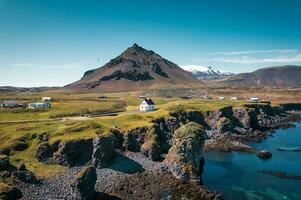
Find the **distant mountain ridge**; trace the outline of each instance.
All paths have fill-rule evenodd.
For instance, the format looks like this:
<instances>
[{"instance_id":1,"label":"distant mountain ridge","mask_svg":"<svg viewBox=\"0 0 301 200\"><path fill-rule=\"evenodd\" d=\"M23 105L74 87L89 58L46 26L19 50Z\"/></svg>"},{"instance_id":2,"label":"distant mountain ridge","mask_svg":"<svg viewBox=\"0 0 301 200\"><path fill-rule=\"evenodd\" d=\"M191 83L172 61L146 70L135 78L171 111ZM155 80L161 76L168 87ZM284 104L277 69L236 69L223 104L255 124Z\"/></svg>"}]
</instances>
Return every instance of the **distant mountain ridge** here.
<instances>
[{"instance_id":1,"label":"distant mountain ridge","mask_svg":"<svg viewBox=\"0 0 301 200\"><path fill-rule=\"evenodd\" d=\"M217 80L214 84L225 87L268 87L287 88L291 87L292 88L297 88L301 87L301 66L289 65L284 66L271 67L259 69L253 72L249 73L243 73L232 76L219 80Z\"/></svg>"},{"instance_id":2,"label":"distant mountain ridge","mask_svg":"<svg viewBox=\"0 0 301 200\"><path fill-rule=\"evenodd\" d=\"M235 74L234 73L228 72L223 72L212 67L208 66L209 67L204 66L194 65L188 65L186 66L181 66L183 69L187 71L192 75L197 78L201 80L204 79L215 79L222 78L226 76L230 76Z\"/></svg>"},{"instance_id":3,"label":"distant mountain ridge","mask_svg":"<svg viewBox=\"0 0 301 200\"><path fill-rule=\"evenodd\" d=\"M204 84L177 65L161 57L161 56L150 50L145 49L136 44L135 44L127 49L117 57L111 60L106 64L99 68L86 71L80 80L65 86L65 89L80 91L124 91L146 89L169 88L188 88L204 86Z\"/></svg>"}]
</instances>

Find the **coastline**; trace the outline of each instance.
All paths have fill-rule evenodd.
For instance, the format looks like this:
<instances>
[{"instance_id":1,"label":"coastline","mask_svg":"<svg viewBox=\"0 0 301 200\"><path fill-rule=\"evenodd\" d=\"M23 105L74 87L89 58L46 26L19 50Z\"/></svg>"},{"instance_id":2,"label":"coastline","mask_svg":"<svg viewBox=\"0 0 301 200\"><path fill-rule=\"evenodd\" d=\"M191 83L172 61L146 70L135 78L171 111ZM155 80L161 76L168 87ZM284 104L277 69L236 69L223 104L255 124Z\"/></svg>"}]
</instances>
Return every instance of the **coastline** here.
<instances>
[{"instance_id":1,"label":"coastline","mask_svg":"<svg viewBox=\"0 0 301 200\"><path fill-rule=\"evenodd\" d=\"M36 148L36 157L42 162L59 164L68 167L66 172L50 179L39 179L39 183L29 182L37 178L30 171L18 169L11 173L30 175L31 179L25 181L15 180L13 184L20 188L25 199L42 199L46 197L56 199L76 198L70 183L72 183L84 166L94 163L96 174L93 179L97 180L95 184L95 196L100 199L149 199L167 199L174 198L181 194L184 197L192 199L223 199L220 194L209 190L204 186L194 182L192 177L197 177L201 179L203 168L201 162L203 151L242 151L256 154L260 157L266 159L272 156L267 152L255 149L247 145L248 142L260 142L269 136L274 129L281 128L288 128L290 123L300 120L300 116L291 110L298 110L301 104L296 104L298 109L293 106L279 106L273 107L268 104L251 104L241 108L225 107L215 111L203 112L191 110L178 110L171 113L168 119L160 118L152 121L153 125L149 127L139 127L125 132L121 130L111 130L110 134L93 139L82 140L50 144L43 142ZM177 131L189 124L193 127L200 127L196 135L177 133ZM206 133L210 138L204 145L199 145L204 142ZM189 144L182 153L181 148L185 143ZM191 151L196 147L200 152ZM87 151L83 155L81 151ZM187 148L193 145L192 149Z\"/></svg>"}]
</instances>

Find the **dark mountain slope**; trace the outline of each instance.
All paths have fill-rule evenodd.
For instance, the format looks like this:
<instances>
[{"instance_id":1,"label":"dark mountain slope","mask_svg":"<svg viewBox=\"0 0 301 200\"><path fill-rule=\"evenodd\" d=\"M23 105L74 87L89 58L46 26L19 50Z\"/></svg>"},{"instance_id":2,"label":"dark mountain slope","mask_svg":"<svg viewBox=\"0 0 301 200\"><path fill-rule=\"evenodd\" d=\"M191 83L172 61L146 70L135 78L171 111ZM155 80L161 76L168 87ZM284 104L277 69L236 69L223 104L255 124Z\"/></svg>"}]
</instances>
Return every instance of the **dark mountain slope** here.
<instances>
[{"instance_id":1,"label":"dark mountain slope","mask_svg":"<svg viewBox=\"0 0 301 200\"><path fill-rule=\"evenodd\" d=\"M288 66L272 67L259 69L251 73L245 73L239 74L217 81L213 83L219 86L240 87L277 87L281 88L294 87L301 87L301 66L294 66L290 65Z\"/></svg>"},{"instance_id":2,"label":"dark mountain slope","mask_svg":"<svg viewBox=\"0 0 301 200\"><path fill-rule=\"evenodd\" d=\"M80 91L123 91L160 88L187 88L204 86L204 84L175 64L163 58L152 51L145 49L135 44L126 50L120 55L110 61L102 67L85 72L83 77L80 80L66 86L65 89Z\"/></svg>"}]
</instances>

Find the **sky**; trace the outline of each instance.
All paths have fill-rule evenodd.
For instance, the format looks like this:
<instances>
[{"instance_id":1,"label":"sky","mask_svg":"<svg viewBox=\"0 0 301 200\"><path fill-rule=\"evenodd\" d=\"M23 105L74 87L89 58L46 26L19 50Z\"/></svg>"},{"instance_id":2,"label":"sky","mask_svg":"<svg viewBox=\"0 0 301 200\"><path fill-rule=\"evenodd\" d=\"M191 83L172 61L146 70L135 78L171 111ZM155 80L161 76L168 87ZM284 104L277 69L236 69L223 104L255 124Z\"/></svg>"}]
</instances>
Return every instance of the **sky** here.
<instances>
[{"instance_id":1,"label":"sky","mask_svg":"<svg viewBox=\"0 0 301 200\"><path fill-rule=\"evenodd\" d=\"M248 72L264 67L283 65L301 65L301 1L297 0L166 0L80 0L0 0L0 86L20 86L24 87L41 86L62 86L80 79L85 71L99 67L103 65L129 47L136 43L145 48L150 49L180 66L189 65L211 66L223 71L228 71L237 73Z\"/></svg>"}]
</instances>

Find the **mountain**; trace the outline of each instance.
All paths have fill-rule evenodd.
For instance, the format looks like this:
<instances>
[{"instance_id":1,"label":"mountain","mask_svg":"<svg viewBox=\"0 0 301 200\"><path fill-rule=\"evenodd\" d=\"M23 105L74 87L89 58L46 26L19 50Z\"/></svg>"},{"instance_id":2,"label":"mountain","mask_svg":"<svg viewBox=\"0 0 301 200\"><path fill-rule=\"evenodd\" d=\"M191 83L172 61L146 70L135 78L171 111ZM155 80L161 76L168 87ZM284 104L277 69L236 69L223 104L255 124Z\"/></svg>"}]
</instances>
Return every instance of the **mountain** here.
<instances>
[{"instance_id":1,"label":"mountain","mask_svg":"<svg viewBox=\"0 0 301 200\"><path fill-rule=\"evenodd\" d=\"M58 87L21 87L5 86L0 86L0 93L7 93L18 94L23 93L38 92L42 92L50 90L56 90L60 88Z\"/></svg>"},{"instance_id":2,"label":"mountain","mask_svg":"<svg viewBox=\"0 0 301 200\"><path fill-rule=\"evenodd\" d=\"M297 87L301 87L301 66L286 65L288 66L283 66L264 68L255 71L250 73L244 73L222 79L215 82L215 84L219 86L229 87L272 87L285 88L292 87L296 88Z\"/></svg>"},{"instance_id":3,"label":"mountain","mask_svg":"<svg viewBox=\"0 0 301 200\"><path fill-rule=\"evenodd\" d=\"M102 67L85 72L83 76L80 80L65 86L65 89L80 91L125 91L146 89L165 88L188 88L205 86L204 84L184 70L177 65L163 58L151 50L147 50L135 44L127 49L123 53L110 61Z\"/></svg>"},{"instance_id":4,"label":"mountain","mask_svg":"<svg viewBox=\"0 0 301 200\"><path fill-rule=\"evenodd\" d=\"M228 72L223 72L209 66L209 67L194 65L188 65L186 66L181 66L183 69L187 71L192 75L197 78L201 80L206 79L217 79L222 78L226 76L230 76L235 74L234 73Z\"/></svg>"}]
</instances>

